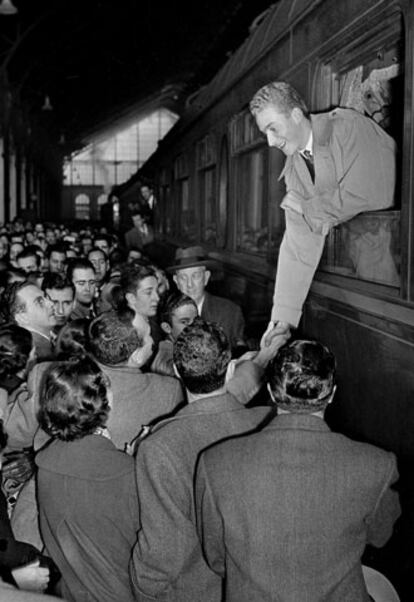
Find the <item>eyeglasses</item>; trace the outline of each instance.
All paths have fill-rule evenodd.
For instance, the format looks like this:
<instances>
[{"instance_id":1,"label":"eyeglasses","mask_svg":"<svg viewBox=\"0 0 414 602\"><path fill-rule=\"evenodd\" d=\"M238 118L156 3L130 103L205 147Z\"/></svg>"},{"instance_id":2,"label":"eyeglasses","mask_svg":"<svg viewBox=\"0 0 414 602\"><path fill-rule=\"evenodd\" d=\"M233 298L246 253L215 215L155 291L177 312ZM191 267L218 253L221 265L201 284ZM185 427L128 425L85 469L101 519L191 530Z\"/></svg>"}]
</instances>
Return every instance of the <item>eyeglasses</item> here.
<instances>
[{"instance_id":1,"label":"eyeglasses","mask_svg":"<svg viewBox=\"0 0 414 602\"><path fill-rule=\"evenodd\" d=\"M95 285L97 281L94 279L92 280L86 280L74 281L74 284L80 287L87 287L85 286L91 287Z\"/></svg>"}]
</instances>

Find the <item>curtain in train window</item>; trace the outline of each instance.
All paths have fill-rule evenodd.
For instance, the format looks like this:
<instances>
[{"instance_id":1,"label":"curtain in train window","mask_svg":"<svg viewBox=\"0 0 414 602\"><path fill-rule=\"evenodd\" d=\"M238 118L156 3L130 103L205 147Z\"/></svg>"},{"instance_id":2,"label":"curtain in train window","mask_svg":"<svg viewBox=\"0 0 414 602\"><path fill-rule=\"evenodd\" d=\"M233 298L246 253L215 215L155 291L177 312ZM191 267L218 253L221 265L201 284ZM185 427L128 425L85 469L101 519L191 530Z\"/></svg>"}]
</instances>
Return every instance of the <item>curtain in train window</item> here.
<instances>
[{"instance_id":1,"label":"curtain in train window","mask_svg":"<svg viewBox=\"0 0 414 602\"><path fill-rule=\"evenodd\" d=\"M180 234L182 238L189 242L196 241L197 233L195 215L195 207L194 198L191 198L189 194L189 179L187 178L179 180L179 194L180 210L179 214L180 224Z\"/></svg>"},{"instance_id":2,"label":"curtain in train window","mask_svg":"<svg viewBox=\"0 0 414 602\"><path fill-rule=\"evenodd\" d=\"M217 221L216 208L215 185L215 168L208 169L202 170L199 173L199 186L201 205L203 213L203 229L202 236L204 243L212 245L216 245L217 235Z\"/></svg>"},{"instance_id":3,"label":"curtain in train window","mask_svg":"<svg viewBox=\"0 0 414 602\"><path fill-rule=\"evenodd\" d=\"M238 225L237 240L239 250L253 253L266 254L268 250L268 226L267 205L264 198L265 160L265 148L255 150L239 155L237 159L237 192L239 221Z\"/></svg>"},{"instance_id":4,"label":"curtain in train window","mask_svg":"<svg viewBox=\"0 0 414 602\"><path fill-rule=\"evenodd\" d=\"M365 213L333 229L329 234L320 269L394 287L400 286L400 269L401 261L400 238L400 206L401 202L400 181L401 163L400 156L402 147L404 82L402 70L403 65L401 44L394 42L377 47L375 54L369 53L364 54L363 49L359 49L359 62L354 57L352 66L346 67L333 64L331 70L325 65L321 72L326 93L326 85L330 90L330 105L356 109L375 121L393 137L397 144L397 183L394 200L394 205L391 210Z\"/></svg>"}]
</instances>

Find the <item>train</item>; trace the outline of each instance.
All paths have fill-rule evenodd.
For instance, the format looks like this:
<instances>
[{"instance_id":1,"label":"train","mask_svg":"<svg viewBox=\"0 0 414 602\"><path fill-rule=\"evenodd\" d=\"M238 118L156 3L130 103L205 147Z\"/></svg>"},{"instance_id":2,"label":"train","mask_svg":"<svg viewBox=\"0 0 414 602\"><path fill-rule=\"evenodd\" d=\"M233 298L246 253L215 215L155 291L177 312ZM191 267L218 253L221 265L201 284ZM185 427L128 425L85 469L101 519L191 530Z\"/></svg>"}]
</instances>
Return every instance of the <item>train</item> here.
<instances>
[{"instance_id":1,"label":"train","mask_svg":"<svg viewBox=\"0 0 414 602\"><path fill-rule=\"evenodd\" d=\"M284 231L284 211L279 207L285 192L283 181L279 179L285 159L281 151L268 147L248 109L249 100L262 85L274 80L288 81L301 93L314 113L326 111L338 106L356 109L371 117L396 139L398 174L393 208L363 214L331 230L306 303L297 335L323 340L336 354L338 369L338 391L329 413L332 425L350 436L394 451L404 463L414 459L414 284L412 268L414 256L413 188L413 2L409 0L279 0L258 17L251 26L248 37L207 85L188 98L185 112L137 174L140 179L152 182L157 193L156 225L158 240L173 248L201 244L217 264L221 278L216 282L217 290L241 304L251 337L263 333L270 315L278 250Z\"/></svg>"}]
</instances>

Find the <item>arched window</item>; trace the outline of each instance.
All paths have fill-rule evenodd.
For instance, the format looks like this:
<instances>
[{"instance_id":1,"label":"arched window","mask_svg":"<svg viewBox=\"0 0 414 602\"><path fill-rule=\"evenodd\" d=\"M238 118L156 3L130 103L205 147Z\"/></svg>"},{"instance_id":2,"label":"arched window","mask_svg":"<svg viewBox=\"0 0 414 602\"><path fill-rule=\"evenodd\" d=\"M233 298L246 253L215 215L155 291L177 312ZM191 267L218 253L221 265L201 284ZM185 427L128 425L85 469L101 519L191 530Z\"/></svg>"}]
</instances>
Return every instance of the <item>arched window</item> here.
<instances>
[{"instance_id":1,"label":"arched window","mask_svg":"<svg viewBox=\"0 0 414 602\"><path fill-rule=\"evenodd\" d=\"M75 219L84 220L90 220L90 200L87 194L82 193L77 195L75 199Z\"/></svg>"}]
</instances>

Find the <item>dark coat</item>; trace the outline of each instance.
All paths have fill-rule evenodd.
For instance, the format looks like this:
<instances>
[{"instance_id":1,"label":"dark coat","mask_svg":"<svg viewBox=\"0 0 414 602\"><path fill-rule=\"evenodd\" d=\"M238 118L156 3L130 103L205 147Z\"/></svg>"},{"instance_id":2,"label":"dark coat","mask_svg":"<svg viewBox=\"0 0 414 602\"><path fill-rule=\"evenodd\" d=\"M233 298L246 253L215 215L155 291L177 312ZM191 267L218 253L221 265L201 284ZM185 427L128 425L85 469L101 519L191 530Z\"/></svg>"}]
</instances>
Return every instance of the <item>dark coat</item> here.
<instances>
[{"instance_id":1,"label":"dark coat","mask_svg":"<svg viewBox=\"0 0 414 602\"><path fill-rule=\"evenodd\" d=\"M255 428L266 418L269 408L246 409L228 394L196 400L184 407L172 418L161 425L139 446L136 463L137 481L139 493L141 526L133 553L130 570L136 601L147 602L154 599L161 599L165 602L219 602L221 598L221 579L209 569L204 560L196 531L193 495L193 481L196 463L200 451L215 442L236 434L247 432Z\"/></svg>"},{"instance_id":2,"label":"dark coat","mask_svg":"<svg viewBox=\"0 0 414 602\"><path fill-rule=\"evenodd\" d=\"M326 423L316 416L285 414L277 417L259 433L231 440L213 447L201 456L196 481L197 526L209 567L226 580L226 602L312 602L318 600L333 602L369 602L361 567L361 556L367 543L380 547L390 537L394 523L400 512L398 495L389 488L398 478L395 456L368 444L354 442L341 434L332 433Z\"/></svg>"},{"instance_id":3,"label":"dark coat","mask_svg":"<svg viewBox=\"0 0 414 602\"><path fill-rule=\"evenodd\" d=\"M131 548L135 540L138 526L138 502L135 483L133 458L117 450L109 439L98 435L90 435L81 439L69 442L55 440L36 455L38 470L38 494L40 526L46 549L61 571L63 583L63 597L70 602L133 602L133 596L129 586L128 565Z\"/></svg>"},{"instance_id":4,"label":"dark coat","mask_svg":"<svg viewBox=\"0 0 414 602\"><path fill-rule=\"evenodd\" d=\"M201 317L206 320L217 323L222 327L230 341L230 344L233 349L239 345L244 345L244 334L245 322L240 307L233 302L227 299L206 293L203 304L201 313Z\"/></svg>"}]
</instances>

